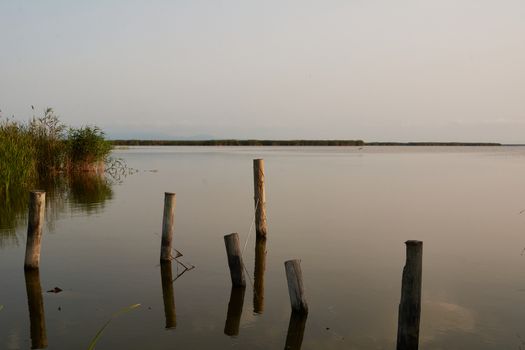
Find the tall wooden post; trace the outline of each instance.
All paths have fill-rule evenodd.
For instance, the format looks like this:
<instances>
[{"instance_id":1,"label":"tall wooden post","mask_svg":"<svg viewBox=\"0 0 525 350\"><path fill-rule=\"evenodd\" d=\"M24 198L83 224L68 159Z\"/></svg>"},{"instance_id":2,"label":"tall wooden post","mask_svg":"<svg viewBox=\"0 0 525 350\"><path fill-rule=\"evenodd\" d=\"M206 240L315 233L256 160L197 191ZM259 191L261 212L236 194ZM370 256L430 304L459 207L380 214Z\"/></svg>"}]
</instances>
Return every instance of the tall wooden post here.
<instances>
[{"instance_id":1,"label":"tall wooden post","mask_svg":"<svg viewBox=\"0 0 525 350\"><path fill-rule=\"evenodd\" d=\"M253 309L254 313L258 314L262 314L264 307L264 282L266 262L266 238L256 238L255 253L254 278L253 301Z\"/></svg>"},{"instance_id":2,"label":"tall wooden post","mask_svg":"<svg viewBox=\"0 0 525 350\"><path fill-rule=\"evenodd\" d=\"M265 188L264 183L265 179L264 168L264 159L253 159L254 181L254 190L255 212L255 219L256 233L257 237L266 237L267 233L266 211Z\"/></svg>"},{"instance_id":3,"label":"tall wooden post","mask_svg":"<svg viewBox=\"0 0 525 350\"><path fill-rule=\"evenodd\" d=\"M285 267L288 287L292 310L298 313L308 314L308 306L305 297L304 293L304 289L302 277L302 272L300 264L300 260L290 260L285 262Z\"/></svg>"},{"instance_id":4,"label":"tall wooden post","mask_svg":"<svg viewBox=\"0 0 525 350\"><path fill-rule=\"evenodd\" d=\"M176 328L176 316L174 294L173 280L172 269L172 261L161 261L161 277L163 300L164 304L165 322L165 328L167 329Z\"/></svg>"},{"instance_id":5,"label":"tall wooden post","mask_svg":"<svg viewBox=\"0 0 525 350\"><path fill-rule=\"evenodd\" d=\"M165 192L164 205L163 219L162 224L162 235L161 248L160 261L170 261L172 258L172 245L174 226L174 216L176 201L175 193Z\"/></svg>"},{"instance_id":6,"label":"tall wooden post","mask_svg":"<svg viewBox=\"0 0 525 350\"><path fill-rule=\"evenodd\" d=\"M25 280L29 312L30 322L31 349L46 349L48 344L47 339L44 306L39 274L39 269L25 269Z\"/></svg>"},{"instance_id":7,"label":"tall wooden post","mask_svg":"<svg viewBox=\"0 0 525 350\"><path fill-rule=\"evenodd\" d=\"M35 269L39 268L42 234L42 227L44 222L45 202L45 191L31 191L29 199L28 226L27 233L26 250L24 268L27 269Z\"/></svg>"},{"instance_id":8,"label":"tall wooden post","mask_svg":"<svg viewBox=\"0 0 525 350\"><path fill-rule=\"evenodd\" d=\"M242 255L240 247L239 237L237 233L232 233L224 236L224 240L228 259L228 263L232 282L233 287L245 287L246 285L243 267Z\"/></svg>"},{"instance_id":9,"label":"tall wooden post","mask_svg":"<svg viewBox=\"0 0 525 350\"><path fill-rule=\"evenodd\" d=\"M417 350L419 341L419 331L421 307L422 271L422 256L423 242L419 241L410 240L405 242L406 246L406 263L404 267L402 277L401 300L399 306L397 344L397 350Z\"/></svg>"}]
</instances>

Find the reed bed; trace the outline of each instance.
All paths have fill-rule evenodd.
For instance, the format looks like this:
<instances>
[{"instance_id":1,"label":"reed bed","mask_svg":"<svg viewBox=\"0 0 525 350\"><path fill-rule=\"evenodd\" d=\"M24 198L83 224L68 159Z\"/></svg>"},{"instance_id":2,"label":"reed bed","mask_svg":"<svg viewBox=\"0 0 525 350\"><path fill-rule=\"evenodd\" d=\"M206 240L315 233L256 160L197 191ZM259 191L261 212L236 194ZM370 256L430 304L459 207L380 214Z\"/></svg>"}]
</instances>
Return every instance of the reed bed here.
<instances>
[{"instance_id":1,"label":"reed bed","mask_svg":"<svg viewBox=\"0 0 525 350\"><path fill-rule=\"evenodd\" d=\"M22 187L27 188L36 184L39 178L54 174L58 172L70 172L74 171L99 170L104 167L104 163L112 149L111 143L105 139L104 132L97 127L87 126L76 128L68 127L61 122L52 109L48 108L44 111L44 116L40 118L34 118L27 123L23 123L9 119L0 120L0 183L0 197L8 201L12 187Z\"/></svg>"}]
</instances>

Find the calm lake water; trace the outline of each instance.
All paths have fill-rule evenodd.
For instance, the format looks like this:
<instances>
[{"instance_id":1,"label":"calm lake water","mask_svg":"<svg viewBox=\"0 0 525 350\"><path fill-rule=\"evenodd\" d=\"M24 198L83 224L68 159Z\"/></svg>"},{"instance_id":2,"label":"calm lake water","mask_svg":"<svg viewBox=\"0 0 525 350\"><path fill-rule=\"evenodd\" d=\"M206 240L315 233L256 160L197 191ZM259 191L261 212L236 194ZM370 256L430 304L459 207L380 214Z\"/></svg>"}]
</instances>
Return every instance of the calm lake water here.
<instances>
[{"instance_id":1,"label":"calm lake water","mask_svg":"<svg viewBox=\"0 0 525 350\"><path fill-rule=\"evenodd\" d=\"M66 195L49 197L39 276L23 275L26 223L22 217L13 229L0 233L0 305L0 349L30 349L32 344L53 349L86 349L100 328L120 309L139 302L141 306L112 320L97 343L97 349L283 349L287 340L297 348L300 338L301 320L290 320L291 313L283 261L300 258L310 310L304 329L302 349L395 349L397 315L405 253L404 240L413 239L424 241L422 307L420 345L421 349L525 349L525 211L525 163L525 147L416 147L312 147L304 148L284 147L140 147L113 151L139 172L109 186L82 181ZM248 237L244 259L252 281L255 265L255 234L248 235L254 214L252 162L254 158L265 158L268 227L267 251L262 289L255 296L250 282L244 293L232 291L223 238L225 234L238 231L243 247ZM174 278L185 269L173 262L172 271L158 265L164 191L177 192L174 247L184 254L180 261L196 266L171 283L169 273ZM42 301L45 312L45 329L37 311ZM64 290L57 294L45 292L56 287Z\"/></svg>"}]
</instances>

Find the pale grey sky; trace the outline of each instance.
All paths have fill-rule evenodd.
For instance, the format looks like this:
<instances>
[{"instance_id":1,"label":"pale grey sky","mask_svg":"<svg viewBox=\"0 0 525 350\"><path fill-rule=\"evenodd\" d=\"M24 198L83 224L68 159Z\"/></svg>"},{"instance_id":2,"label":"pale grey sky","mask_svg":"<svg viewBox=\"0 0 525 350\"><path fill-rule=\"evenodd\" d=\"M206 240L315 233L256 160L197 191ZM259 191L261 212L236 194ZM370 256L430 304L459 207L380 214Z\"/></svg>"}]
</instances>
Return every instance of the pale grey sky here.
<instances>
[{"instance_id":1,"label":"pale grey sky","mask_svg":"<svg viewBox=\"0 0 525 350\"><path fill-rule=\"evenodd\" d=\"M276 0L82 1L44 1L0 0L0 107L2 115L25 119L32 115L31 104L40 111L51 105L65 122L75 125L94 124L101 126L113 137L190 137L194 135L211 135L217 138L275 138L350 139L408 141L496 141L508 143L525 143L525 4L522 0L344 0L294 1Z\"/></svg>"}]
</instances>

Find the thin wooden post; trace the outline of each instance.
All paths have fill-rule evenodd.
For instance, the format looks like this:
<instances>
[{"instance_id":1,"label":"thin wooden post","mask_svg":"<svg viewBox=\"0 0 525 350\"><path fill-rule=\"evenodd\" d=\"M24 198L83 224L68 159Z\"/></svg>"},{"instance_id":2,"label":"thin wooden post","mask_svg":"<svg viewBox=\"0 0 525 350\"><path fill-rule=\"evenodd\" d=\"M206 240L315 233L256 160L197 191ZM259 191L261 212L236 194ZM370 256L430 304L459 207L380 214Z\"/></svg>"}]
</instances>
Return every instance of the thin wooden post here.
<instances>
[{"instance_id":1,"label":"thin wooden post","mask_svg":"<svg viewBox=\"0 0 525 350\"><path fill-rule=\"evenodd\" d=\"M176 316L174 294L173 280L172 269L172 261L161 261L161 280L163 297L165 318L165 328L168 329L176 328Z\"/></svg>"},{"instance_id":2,"label":"thin wooden post","mask_svg":"<svg viewBox=\"0 0 525 350\"><path fill-rule=\"evenodd\" d=\"M239 237L237 233L232 233L224 236L224 240L228 259L228 263L233 287L245 287L246 285L244 273L243 268L242 253L240 248Z\"/></svg>"},{"instance_id":3,"label":"thin wooden post","mask_svg":"<svg viewBox=\"0 0 525 350\"><path fill-rule=\"evenodd\" d=\"M28 226L27 233L26 250L24 268L27 269L35 269L39 268L42 234L42 227L44 222L45 200L45 191L31 191L29 199Z\"/></svg>"},{"instance_id":4,"label":"thin wooden post","mask_svg":"<svg viewBox=\"0 0 525 350\"><path fill-rule=\"evenodd\" d=\"M257 237L266 237L267 233L266 211L265 188L264 183L265 179L264 168L264 159L253 159L254 181L254 190L255 212L255 219L256 233Z\"/></svg>"},{"instance_id":5,"label":"thin wooden post","mask_svg":"<svg viewBox=\"0 0 525 350\"><path fill-rule=\"evenodd\" d=\"M164 205L163 219L162 224L162 235L161 248L160 261L168 261L172 259L172 245L174 226L174 216L176 201L175 193L165 192Z\"/></svg>"},{"instance_id":6,"label":"thin wooden post","mask_svg":"<svg viewBox=\"0 0 525 350\"><path fill-rule=\"evenodd\" d=\"M25 269L25 280L28 303L30 322L31 349L42 349L47 348L48 343L47 338L44 307L42 291L39 274L39 269Z\"/></svg>"},{"instance_id":7,"label":"thin wooden post","mask_svg":"<svg viewBox=\"0 0 525 350\"><path fill-rule=\"evenodd\" d=\"M241 319L244 302L245 291L245 287L233 287L232 285L230 297L228 305L227 316L224 329L224 334L231 336L237 336L239 333Z\"/></svg>"},{"instance_id":8,"label":"thin wooden post","mask_svg":"<svg viewBox=\"0 0 525 350\"><path fill-rule=\"evenodd\" d=\"M422 258L423 242L419 241L410 240L405 242L406 246L406 263L403 270L402 279L401 298L399 306L397 344L397 350L417 350L419 341L419 331L421 307L422 271Z\"/></svg>"},{"instance_id":9,"label":"thin wooden post","mask_svg":"<svg viewBox=\"0 0 525 350\"><path fill-rule=\"evenodd\" d=\"M302 272L300 264L300 260L290 260L285 262L285 267L288 287L292 310L298 313L308 314L308 306L305 297L304 293L304 289L302 277Z\"/></svg>"},{"instance_id":10,"label":"thin wooden post","mask_svg":"<svg viewBox=\"0 0 525 350\"><path fill-rule=\"evenodd\" d=\"M264 307L264 282L266 262L266 238L256 238L255 254L254 277L253 302L253 309L254 313L258 314L262 314Z\"/></svg>"}]
</instances>

